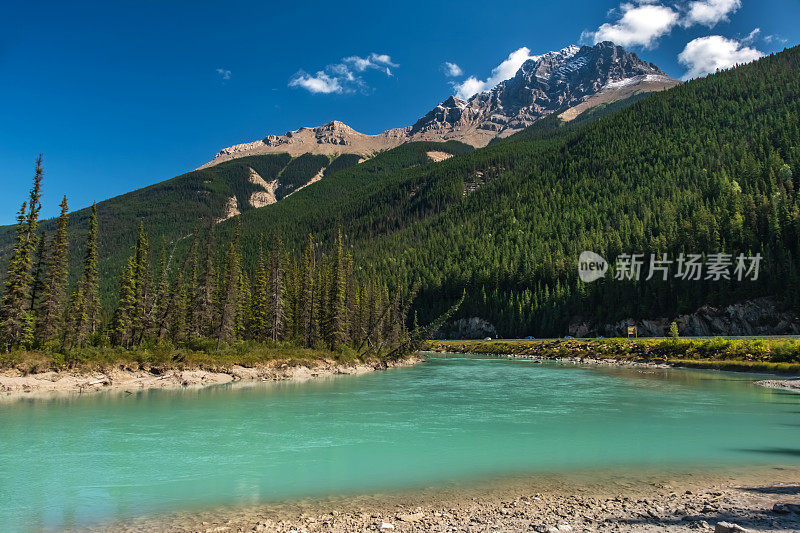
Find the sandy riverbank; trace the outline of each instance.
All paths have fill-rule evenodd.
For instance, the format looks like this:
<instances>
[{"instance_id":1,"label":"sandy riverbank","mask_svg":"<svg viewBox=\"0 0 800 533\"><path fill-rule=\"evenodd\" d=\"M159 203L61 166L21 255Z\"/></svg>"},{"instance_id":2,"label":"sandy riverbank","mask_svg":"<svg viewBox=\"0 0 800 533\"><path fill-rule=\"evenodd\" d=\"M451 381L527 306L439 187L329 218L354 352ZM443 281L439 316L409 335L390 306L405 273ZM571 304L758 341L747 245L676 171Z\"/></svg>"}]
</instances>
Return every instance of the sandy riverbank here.
<instances>
[{"instance_id":1,"label":"sandy riverbank","mask_svg":"<svg viewBox=\"0 0 800 533\"><path fill-rule=\"evenodd\" d=\"M399 362L385 362L381 361L353 364L344 364L322 359L315 365L291 365L285 362L278 362L248 367L234 365L229 368L210 370L201 369L169 370L159 373L155 371L115 369L105 372L93 372L87 373L65 371L24 374L16 370L0 371L0 401L11 401L25 397L56 395L85 394L103 391L133 392L138 390L189 387L202 387L240 381L256 381L303 380L340 374L360 374L400 366L405 366L420 362L420 358L415 357Z\"/></svg>"},{"instance_id":2,"label":"sandy riverbank","mask_svg":"<svg viewBox=\"0 0 800 533\"><path fill-rule=\"evenodd\" d=\"M734 475L710 472L678 473L673 474L596 472L579 475L545 475L464 486L401 493L307 501L242 508L227 508L141 519L105 526L95 530L127 532L154 531L246 532L252 531L301 532L404 531L470 532L498 531L511 532L565 532L713 531L722 522L732 523L751 531L800 532L800 470L793 468L760 468Z\"/></svg>"}]
</instances>

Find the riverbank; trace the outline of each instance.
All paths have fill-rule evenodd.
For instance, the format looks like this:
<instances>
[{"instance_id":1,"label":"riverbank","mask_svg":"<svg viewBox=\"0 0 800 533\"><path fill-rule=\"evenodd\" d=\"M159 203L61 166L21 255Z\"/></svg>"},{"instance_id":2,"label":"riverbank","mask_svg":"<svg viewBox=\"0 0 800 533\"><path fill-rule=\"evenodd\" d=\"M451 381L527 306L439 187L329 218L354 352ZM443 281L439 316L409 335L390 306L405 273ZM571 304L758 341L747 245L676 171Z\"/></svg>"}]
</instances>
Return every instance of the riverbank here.
<instances>
[{"instance_id":1,"label":"riverbank","mask_svg":"<svg viewBox=\"0 0 800 533\"><path fill-rule=\"evenodd\" d=\"M107 360L96 358L85 359L72 367L52 363L52 356L39 353L9 356L0 368L0 401L39 396L81 394L105 391L133 392L145 389L158 389L217 385L238 381L262 381L303 380L342 374L359 374L418 363L422 359L416 355L396 362L375 358L363 360L352 357L339 357L326 352L280 350L279 348L266 354L217 354L186 352L175 352L171 357L151 356L143 359L141 353L118 352L114 355L106 354Z\"/></svg>"},{"instance_id":2,"label":"riverbank","mask_svg":"<svg viewBox=\"0 0 800 533\"><path fill-rule=\"evenodd\" d=\"M800 375L800 340L788 339L681 339L648 338L644 339L559 339L537 340L492 340L488 341L468 340L431 340L424 349L435 352L445 352L579 362L599 364L622 364L634 366L663 367L667 366L714 369L719 370L768 372Z\"/></svg>"},{"instance_id":3,"label":"riverbank","mask_svg":"<svg viewBox=\"0 0 800 533\"><path fill-rule=\"evenodd\" d=\"M427 343L425 350L442 353L460 353L489 356L555 361L584 364L661 368L678 367L747 372L779 373L789 376L800 376L800 342L792 339L680 339L644 338L640 339L563 339L535 340L493 340L489 341L467 340L450 341L446 340L432 340ZM800 377L757 381L757 385L800 393Z\"/></svg>"},{"instance_id":4,"label":"riverbank","mask_svg":"<svg viewBox=\"0 0 800 533\"><path fill-rule=\"evenodd\" d=\"M99 531L135 532L156 530L163 531L235 532L240 531L298 532L405 531L488 531L531 532L603 531L626 532L653 531L715 531L716 524L729 523L754 531L788 532L800 530L800 470L793 468L761 468L730 475L712 472L677 473L673 474L653 473L586 472L580 475L544 475L402 493L315 500L234 509L226 508L139 519L95 529Z\"/></svg>"}]
</instances>

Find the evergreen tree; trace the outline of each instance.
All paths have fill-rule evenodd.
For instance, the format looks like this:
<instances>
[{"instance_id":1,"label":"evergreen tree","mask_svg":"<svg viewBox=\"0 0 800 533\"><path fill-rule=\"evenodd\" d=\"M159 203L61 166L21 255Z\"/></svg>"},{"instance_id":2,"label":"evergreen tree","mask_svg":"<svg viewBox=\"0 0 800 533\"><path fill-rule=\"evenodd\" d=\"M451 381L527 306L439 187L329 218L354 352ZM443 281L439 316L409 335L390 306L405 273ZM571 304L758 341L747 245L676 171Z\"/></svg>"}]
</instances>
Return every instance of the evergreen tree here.
<instances>
[{"instance_id":1,"label":"evergreen tree","mask_svg":"<svg viewBox=\"0 0 800 533\"><path fill-rule=\"evenodd\" d=\"M86 306L84 290L86 286L82 283L78 283L65 309L65 313L62 319L64 326L63 330L61 347L62 351L69 353L74 346L84 344L84 335L87 328L88 318L86 311Z\"/></svg>"},{"instance_id":2,"label":"evergreen tree","mask_svg":"<svg viewBox=\"0 0 800 533\"><path fill-rule=\"evenodd\" d=\"M284 330L286 321L285 298L285 278L283 246L280 237L276 235L274 241L274 245L269 257L268 268L268 274L267 317L269 322L268 327L268 336L274 342L283 338Z\"/></svg>"},{"instance_id":3,"label":"evergreen tree","mask_svg":"<svg viewBox=\"0 0 800 533\"><path fill-rule=\"evenodd\" d=\"M208 226L206 237L204 267L199 289L197 308L197 326L198 330L201 335L210 336L213 330L214 308L214 299L215 273L213 261L214 229L214 225L212 221Z\"/></svg>"},{"instance_id":4,"label":"evergreen tree","mask_svg":"<svg viewBox=\"0 0 800 533\"><path fill-rule=\"evenodd\" d=\"M239 244L240 227L238 225L234 239L228 246L226 251L223 271L224 275L221 281L220 308L220 339L228 341L234 339L237 332L237 319L241 318L239 296L239 289L242 282L241 278Z\"/></svg>"},{"instance_id":5,"label":"evergreen tree","mask_svg":"<svg viewBox=\"0 0 800 533\"><path fill-rule=\"evenodd\" d=\"M239 277L238 295L236 317L236 325L235 338L247 338L247 333L251 328L253 321L252 308L253 310L251 283L249 275L245 272L241 271Z\"/></svg>"},{"instance_id":6,"label":"evergreen tree","mask_svg":"<svg viewBox=\"0 0 800 533\"><path fill-rule=\"evenodd\" d=\"M162 236L159 252L158 267L155 283L155 289L152 301L152 316L155 323L156 337L161 339L167 330L167 324L166 319L169 303L167 299L169 295L169 283L168 276L169 262L172 258L167 256L167 246L166 239Z\"/></svg>"},{"instance_id":7,"label":"evergreen tree","mask_svg":"<svg viewBox=\"0 0 800 533\"><path fill-rule=\"evenodd\" d=\"M184 286L183 277L183 272L179 271L174 282L170 295L170 305L167 306L165 322L169 336L174 342L183 342L187 337L187 317L192 315L187 312L188 296L192 293Z\"/></svg>"},{"instance_id":8,"label":"evergreen tree","mask_svg":"<svg viewBox=\"0 0 800 533\"><path fill-rule=\"evenodd\" d=\"M42 342L50 340L61 331L65 314L68 267L67 258L69 243L67 231L68 217L68 208L66 195L60 205L61 209L57 224L57 229L53 241L45 282L45 288L42 297L38 327L38 335Z\"/></svg>"},{"instance_id":9,"label":"evergreen tree","mask_svg":"<svg viewBox=\"0 0 800 533\"><path fill-rule=\"evenodd\" d=\"M315 310L316 304L315 269L316 271L313 235L309 234L308 239L304 253L300 273L299 320L301 337L305 346L312 347L316 344L317 331Z\"/></svg>"},{"instance_id":10,"label":"evergreen tree","mask_svg":"<svg viewBox=\"0 0 800 533\"><path fill-rule=\"evenodd\" d=\"M187 258L188 266L186 267L187 273L187 277L184 289L186 295L185 300L186 305L185 314L185 329L187 337L196 337L200 335L199 311L200 307L200 291L198 285L198 258L197 237L195 237L192 242ZM176 324L180 320L176 318Z\"/></svg>"},{"instance_id":11,"label":"evergreen tree","mask_svg":"<svg viewBox=\"0 0 800 533\"><path fill-rule=\"evenodd\" d=\"M31 289L30 302L28 308L35 311L39 309L39 301L45 289L45 279L47 268L47 264L49 260L48 255L48 248L46 235L44 231L39 235L37 250L34 262L33 280Z\"/></svg>"},{"instance_id":12,"label":"evergreen tree","mask_svg":"<svg viewBox=\"0 0 800 533\"><path fill-rule=\"evenodd\" d=\"M331 268L329 311L328 344L331 349L344 345L347 341L347 320L346 291L347 285L342 232L339 226L336 240Z\"/></svg>"},{"instance_id":13,"label":"evergreen tree","mask_svg":"<svg viewBox=\"0 0 800 533\"><path fill-rule=\"evenodd\" d=\"M149 242L142 223L140 221L137 237L137 241L134 254L134 260L133 283L135 294L132 317L132 342L139 345L150 328L152 319L151 312L150 277L149 248Z\"/></svg>"},{"instance_id":14,"label":"evergreen tree","mask_svg":"<svg viewBox=\"0 0 800 533\"><path fill-rule=\"evenodd\" d=\"M252 324L250 329L252 338L262 341L266 339L268 335L269 327L268 308L269 302L269 285L267 261L264 255L263 248L259 247L257 262L253 283L251 310L252 320Z\"/></svg>"},{"instance_id":15,"label":"evergreen tree","mask_svg":"<svg viewBox=\"0 0 800 533\"><path fill-rule=\"evenodd\" d=\"M98 271L98 243L99 227L97 206L93 203L89 220L89 230L87 235L82 278L80 282L82 286L83 296L81 300L83 305L82 312L86 317L85 328L78 331L79 344L83 345L86 334L94 334L98 328L100 307L98 291L99 278Z\"/></svg>"},{"instance_id":16,"label":"evergreen tree","mask_svg":"<svg viewBox=\"0 0 800 533\"><path fill-rule=\"evenodd\" d=\"M113 318L112 327L112 338L115 344L128 347L132 344L134 331L137 306L136 271L136 254L132 254L120 275L120 282L119 301Z\"/></svg>"},{"instance_id":17,"label":"evergreen tree","mask_svg":"<svg viewBox=\"0 0 800 533\"><path fill-rule=\"evenodd\" d=\"M26 219L27 203L24 201L17 216L16 238L7 269L2 307L0 311L0 332L3 344L6 350L17 345L20 339L23 324L26 318L24 307L28 299L27 288L29 284L27 254L28 243L26 237Z\"/></svg>"}]
</instances>

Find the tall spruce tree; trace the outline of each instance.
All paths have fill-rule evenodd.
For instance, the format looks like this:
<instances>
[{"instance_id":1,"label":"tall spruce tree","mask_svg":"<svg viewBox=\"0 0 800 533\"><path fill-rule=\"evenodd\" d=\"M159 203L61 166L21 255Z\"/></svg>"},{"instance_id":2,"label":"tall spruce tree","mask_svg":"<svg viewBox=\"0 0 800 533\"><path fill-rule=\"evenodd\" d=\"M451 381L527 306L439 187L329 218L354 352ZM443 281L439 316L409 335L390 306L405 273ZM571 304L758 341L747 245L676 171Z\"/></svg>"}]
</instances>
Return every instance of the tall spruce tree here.
<instances>
[{"instance_id":1,"label":"tall spruce tree","mask_svg":"<svg viewBox=\"0 0 800 533\"><path fill-rule=\"evenodd\" d=\"M347 286L345 256L343 248L343 239L341 227L339 226L332 260L331 271L329 306L329 331L328 342L331 349L344 345L348 341L347 308L346 296Z\"/></svg>"},{"instance_id":2,"label":"tall spruce tree","mask_svg":"<svg viewBox=\"0 0 800 533\"><path fill-rule=\"evenodd\" d=\"M78 342L82 346L87 335L97 333L100 309L98 289L99 280L98 267L98 244L99 226L97 208L96 204L93 204L89 220L89 230L87 235L82 278L79 282L83 287L82 310L86 317L85 328L78 332Z\"/></svg>"},{"instance_id":3,"label":"tall spruce tree","mask_svg":"<svg viewBox=\"0 0 800 533\"><path fill-rule=\"evenodd\" d=\"M26 319L24 307L28 298L28 265L26 259L26 251L28 246L25 229L27 202L23 203L17 215L17 222L15 242L8 265L5 279L2 308L0 308L0 333L4 349L7 350L18 345L23 325Z\"/></svg>"},{"instance_id":4,"label":"tall spruce tree","mask_svg":"<svg viewBox=\"0 0 800 533\"><path fill-rule=\"evenodd\" d=\"M197 327L200 335L207 336L211 336L213 331L214 307L214 301L215 273L213 256L214 238L214 222L210 221L208 225L206 236L204 263L203 267L202 278L199 288L197 307Z\"/></svg>"},{"instance_id":5,"label":"tall spruce tree","mask_svg":"<svg viewBox=\"0 0 800 533\"><path fill-rule=\"evenodd\" d=\"M97 246L98 230L97 207L93 204L89 219L89 229L87 234L84 258L83 271L70 298L65 319L65 332L62 342L62 349L68 350L75 346L80 347L86 346L88 337L97 331L99 317L98 272L97 264L98 256Z\"/></svg>"},{"instance_id":6,"label":"tall spruce tree","mask_svg":"<svg viewBox=\"0 0 800 533\"><path fill-rule=\"evenodd\" d=\"M174 282L170 295L170 304L167 308L166 322L170 338L176 342L183 342L187 337L187 316L191 316L187 312L188 299L189 293L183 282L183 272L179 271Z\"/></svg>"},{"instance_id":7,"label":"tall spruce tree","mask_svg":"<svg viewBox=\"0 0 800 533\"><path fill-rule=\"evenodd\" d=\"M36 246L38 222L38 215L40 210L41 184L43 176L41 153L36 162L33 185L28 202L23 203L17 218L17 232L8 265L5 283L5 290L0 308L0 338L6 349L20 345L23 340L28 345L34 319L33 313L29 308L31 287L33 282L32 267L32 259Z\"/></svg>"},{"instance_id":8,"label":"tall spruce tree","mask_svg":"<svg viewBox=\"0 0 800 533\"><path fill-rule=\"evenodd\" d=\"M149 255L150 251L149 242L141 221L138 228L137 241L134 256L134 279L135 301L132 319L132 342L136 344L141 343L150 327L152 322L151 309L150 278L150 268Z\"/></svg>"},{"instance_id":9,"label":"tall spruce tree","mask_svg":"<svg viewBox=\"0 0 800 533\"><path fill-rule=\"evenodd\" d=\"M300 332L304 345L311 348L315 345L317 333L315 308L316 304L315 277L316 271L314 245L313 235L309 234L301 265L299 288L299 312Z\"/></svg>"},{"instance_id":10,"label":"tall spruce tree","mask_svg":"<svg viewBox=\"0 0 800 533\"><path fill-rule=\"evenodd\" d=\"M254 339L261 341L266 340L269 331L268 304L269 285L267 259L264 254L263 248L260 246L259 248L253 282L251 310L252 322L250 330L250 336Z\"/></svg>"},{"instance_id":11,"label":"tall spruce tree","mask_svg":"<svg viewBox=\"0 0 800 533\"><path fill-rule=\"evenodd\" d=\"M45 282L45 287L39 312L38 331L39 338L43 343L49 341L62 331L65 314L68 270L68 254L69 242L67 230L68 220L68 207L66 195L64 196L60 205L61 209L57 224L57 229L53 241Z\"/></svg>"},{"instance_id":12,"label":"tall spruce tree","mask_svg":"<svg viewBox=\"0 0 800 533\"><path fill-rule=\"evenodd\" d=\"M152 315L156 337L161 338L167 332L166 321L167 310L169 303L167 299L169 295L169 284L168 273L171 256L167 256L167 247L166 238L162 236L159 249L158 268L154 288L155 288L152 300Z\"/></svg>"},{"instance_id":13,"label":"tall spruce tree","mask_svg":"<svg viewBox=\"0 0 800 533\"><path fill-rule=\"evenodd\" d=\"M28 308L38 312L41 296L45 289L45 278L47 270L47 264L49 260L48 255L48 246L46 234L43 230L39 236L37 250L34 261L33 279L31 288L30 301Z\"/></svg>"},{"instance_id":14,"label":"tall spruce tree","mask_svg":"<svg viewBox=\"0 0 800 533\"><path fill-rule=\"evenodd\" d=\"M196 337L200 335L199 317L200 299L200 293L198 285L198 257L197 234L196 232L188 254L186 270L186 278L184 290L186 294L185 325L186 336L190 338Z\"/></svg>"},{"instance_id":15,"label":"tall spruce tree","mask_svg":"<svg viewBox=\"0 0 800 533\"><path fill-rule=\"evenodd\" d=\"M241 233L241 221L239 217L234 238L229 244L226 251L222 278L220 285L220 330L219 334L222 340L230 341L235 338L237 331L237 315L239 315L239 290L241 282L239 243L239 237Z\"/></svg>"},{"instance_id":16,"label":"tall spruce tree","mask_svg":"<svg viewBox=\"0 0 800 533\"><path fill-rule=\"evenodd\" d=\"M268 264L268 289L267 302L268 336L273 342L282 339L286 322L285 295L285 271L283 245L279 235L275 235L273 248L270 254Z\"/></svg>"},{"instance_id":17,"label":"tall spruce tree","mask_svg":"<svg viewBox=\"0 0 800 533\"><path fill-rule=\"evenodd\" d=\"M122 271L120 277L120 282L119 301L114 314L112 325L112 339L115 344L127 347L131 345L134 333L135 317L137 305L137 294L135 278L136 262L136 254L132 254Z\"/></svg>"}]
</instances>

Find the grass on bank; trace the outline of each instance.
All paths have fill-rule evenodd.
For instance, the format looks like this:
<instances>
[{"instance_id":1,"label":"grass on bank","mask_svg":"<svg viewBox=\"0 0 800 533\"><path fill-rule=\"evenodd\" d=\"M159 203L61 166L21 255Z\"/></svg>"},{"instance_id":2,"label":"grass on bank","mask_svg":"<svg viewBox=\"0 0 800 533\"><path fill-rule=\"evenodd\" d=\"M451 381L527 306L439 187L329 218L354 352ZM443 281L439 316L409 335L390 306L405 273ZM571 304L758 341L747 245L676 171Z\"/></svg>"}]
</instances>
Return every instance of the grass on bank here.
<instances>
[{"instance_id":1,"label":"grass on bank","mask_svg":"<svg viewBox=\"0 0 800 533\"><path fill-rule=\"evenodd\" d=\"M323 361L330 361L343 364L354 364L378 359L374 357L361 358L351 347L334 350L299 347L288 342L262 343L252 341L220 342L210 339L197 339L178 347L169 342L150 343L131 349L108 346L89 347L64 354L57 351L37 350L16 350L0 354L0 370L16 370L24 374L70 370L81 372L108 371L115 368L129 370L146 370L157 374L170 370L195 370L222 371L235 365L250 367L265 364L286 364L290 366L313 366Z\"/></svg>"},{"instance_id":2,"label":"grass on bank","mask_svg":"<svg viewBox=\"0 0 800 533\"><path fill-rule=\"evenodd\" d=\"M426 349L434 351L458 352L489 355L513 355L549 358L572 357L576 358L613 359L635 362L662 363L678 366L724 370L755 371L800 374L800 340L786 339L726 339L718 337L708 339L672 338L612 339L533 340L451 341L437 340L428 342Z\"/></svg>"}]
</instances>

